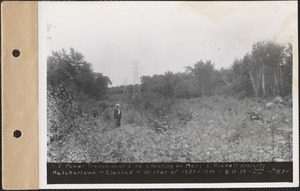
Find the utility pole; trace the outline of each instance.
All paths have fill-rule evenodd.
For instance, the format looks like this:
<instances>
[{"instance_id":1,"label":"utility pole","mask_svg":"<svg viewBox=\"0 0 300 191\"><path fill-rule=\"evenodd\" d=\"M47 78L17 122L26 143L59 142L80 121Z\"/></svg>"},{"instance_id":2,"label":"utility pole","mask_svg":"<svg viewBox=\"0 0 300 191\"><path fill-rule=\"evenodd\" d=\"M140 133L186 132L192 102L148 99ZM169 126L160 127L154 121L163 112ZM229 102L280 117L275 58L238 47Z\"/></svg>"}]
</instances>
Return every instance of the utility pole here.
<instances>
[{"instance_id":1,"label":"utility pole","mask_svg":"<svg viewBox=\"0 0 300 191\"><path fill-rule=\"evenodd\" d=\"M139 63L137 61L133 61L135 62L132 62L133 66L133 78L134 76L133 81L133 91L132 98L134 99L136 97L141 97L140 85L139 70L140 68L138 66Z\"/></svg>"},{"instance_id":2,"label":"utility pole","mask_svg":"<svg viewBox=\"0 0 300 191\"><path fill-rule=\"evenodd\" d=\"M124 78L123 89L123 94L126 95L128 94L127 83L127 78Z\"/></svg>"}]
</instances>

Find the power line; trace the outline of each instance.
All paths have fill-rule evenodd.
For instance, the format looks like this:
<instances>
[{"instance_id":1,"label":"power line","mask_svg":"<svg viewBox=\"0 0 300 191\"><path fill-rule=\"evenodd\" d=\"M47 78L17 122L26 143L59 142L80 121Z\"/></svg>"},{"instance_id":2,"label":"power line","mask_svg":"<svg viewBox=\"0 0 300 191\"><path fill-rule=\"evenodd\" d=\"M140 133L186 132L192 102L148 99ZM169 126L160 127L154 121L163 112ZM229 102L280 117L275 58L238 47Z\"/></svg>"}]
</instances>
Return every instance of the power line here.
<instances>
[{"instance_id":1,"label":"power line","mask_svg":"<svg viewBox=\"0 0 300 191\"><path fill-rule=\"evenodd\" d=\"M139 62L135 61L133 63L132 61L133 67L132 66L133 72L133 89L132 98L139 97L141 97L140 84L140 80L139 75L140 75L139 71L140 67L138 66Z\"/></svg>"}]
</instances>

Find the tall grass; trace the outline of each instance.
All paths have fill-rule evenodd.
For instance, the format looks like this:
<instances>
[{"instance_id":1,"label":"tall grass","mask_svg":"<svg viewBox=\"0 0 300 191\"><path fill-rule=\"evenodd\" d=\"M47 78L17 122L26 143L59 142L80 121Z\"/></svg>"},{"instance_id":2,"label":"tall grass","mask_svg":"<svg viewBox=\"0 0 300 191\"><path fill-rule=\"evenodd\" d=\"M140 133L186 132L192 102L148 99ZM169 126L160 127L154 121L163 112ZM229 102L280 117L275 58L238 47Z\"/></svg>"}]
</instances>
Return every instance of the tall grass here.
<instances>
[{"instance_id":1,"label":"tall grass","mask_svg":"<svg viewBox=\"0 0 300 191\"><path fill-rule=\"evenodd\" d=\"M73 131L68 134L67 139L50 141L49 146L48 159L52 161L69 162L194 162L206 162L253 161L272 161L279 159L288 161L292 160L291 132L292 126L292 107L276 103L271 109L264 106L271 101L254 98L245 98L241 100L231 97L220 96L186 99L168 99L152 96L139 100L122 99L118 98L103 102L85 102L83 112L73 120ZM115 103L120 103L123 112L122 125L119 129L114 126L113 111ZM258 120L251 120L250 116L253 112L259 116ZM50 121L55 121L51 118L59 117L51 113ZM48 112L53 112L54 105Z\"/></svg>"}]
</instances>

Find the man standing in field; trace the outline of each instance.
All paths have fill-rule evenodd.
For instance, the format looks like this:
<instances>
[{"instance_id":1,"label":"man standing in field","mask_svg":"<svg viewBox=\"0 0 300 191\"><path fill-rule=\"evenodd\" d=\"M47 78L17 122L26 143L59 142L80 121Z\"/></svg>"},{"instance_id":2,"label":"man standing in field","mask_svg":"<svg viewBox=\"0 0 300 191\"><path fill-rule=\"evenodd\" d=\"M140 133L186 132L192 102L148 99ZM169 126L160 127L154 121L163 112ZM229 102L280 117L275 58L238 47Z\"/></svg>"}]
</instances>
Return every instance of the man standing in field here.
<instances>
[{"instance_id":1,"label":"man standing in field","mask_svg":"<svg viewBox=\"0 0 300 191\"><path fill-rule=\"evenodd\" d=\"M114 111L114 118L116 121L116 127L120 127L121 123L121 121L122 113L120 108L120 104L116 104L116 109Z\"/></svg>"}]
</instances>

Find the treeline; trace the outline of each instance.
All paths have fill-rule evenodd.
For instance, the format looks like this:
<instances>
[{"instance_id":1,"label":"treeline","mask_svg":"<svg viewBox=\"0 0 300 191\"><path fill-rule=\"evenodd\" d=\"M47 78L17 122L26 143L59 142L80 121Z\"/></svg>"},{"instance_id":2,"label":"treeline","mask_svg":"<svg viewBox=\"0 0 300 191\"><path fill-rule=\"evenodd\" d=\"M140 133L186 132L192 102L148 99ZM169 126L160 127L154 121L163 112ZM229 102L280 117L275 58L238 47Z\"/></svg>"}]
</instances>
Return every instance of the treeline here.
<instances>
[{"instance_id":1,"label":"treeline","mask_svg":"<svg viewBox=\"0 0 300 191\"><path fill-rule=\"evenodd\" d=\"M101 73L97 73L93 72L93 69L91 64L84 60L84 56L80 53L76 51L71 47L69 53L63 49L60 51L52 51L52 55L48 57L47 62L47 81L48 91L55 92L60 90L62 85L66 89L70 90L74 93L82 93L90 98L98 100L100 99L104 99L108 89L108 87L111 83L109 77L105 76Z\"/></svg>"},{"instance_id":2,"label":"treeline","mask_svg":"<svg viewBox=\"0 0 300 191\"><path fill-rule=\"evenodd\" d=\"M112 83L109 78L99 73L94 72L91 64L84 60L84 56L72 48L71 47L69 53L65 50L57 51L53 51L51 56L48 57L47 64L47 127L48 145L50 145L49 150L53 155L60 152L61 143L68 143L70 137L75 136L77 141L82 140L83 142L87 142L86 140L88 132L91 128L89 127L98 127L90 124L94 122L93 117L98 116L101 111L101 117L104 115L101 107L97 104L96 100L105 99L108 88L108 85ZM78 146L73 143L70 144L74 147ZM64 154L62 149L62 154Z\"/></svg>"},{"instance_id":3,"label":"treeline","mask_svg":"<svg viewBox=\"0 0 300 191\"><path fill-rule=\"evenodd\" d=\"M192 66L186 67L186 71L177 73L167 72L162 75L145 76L141 77L141 92L155 92L166 97L173 97L184 98L209 96L217 94L223 94L238 95L243 97L248 96L257 96L261 97L276 96L284 96L291 95L292 91L292 44L283 45L273 40L265 40L253 44L252 51L248 53L241 59L235 59L231 67L227 68L216 69L212 61L199 61ZM117 92L118 87L113 91ZM123 87L120 87L119 90L120 92Z\"/></svg>"},{"instance_id":4,"label":"treeline","mask_svg":"<svg viewBox=\"0 0 300 191\"><path fill-rule=\"evenodd\" d=\"M186 71L177 73L167 72L163 74L150 76L141 76L141 93L153 92L161 95L165 97L174 97L181 98L200 97L223 94L238 95L243 97L248 96L266 97L271 96L284 96L291 95L292 91L292 44L283 45L274 40L266 40L254 43L251 52L248 52L242 59L235 59L230 67L217 69L211 60L205 61L201 60L197 62L192 66L185 67ZM69 53L65 50L57 51L53 51L51 56L48 57L47 64L47 83L49 91L56 91L60 85L70 90L74 93L82 93L90 98L98 100L105 99L107 93L111 93L120 94L124 93L124 86L120 86L108 88L111 83L109 77L93 72L92 65L84 60L84 56L70 47ZM132 93L133 85L128 85L126 89L128 93Z\"/></svg>"}]
</instances>

